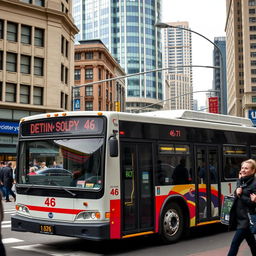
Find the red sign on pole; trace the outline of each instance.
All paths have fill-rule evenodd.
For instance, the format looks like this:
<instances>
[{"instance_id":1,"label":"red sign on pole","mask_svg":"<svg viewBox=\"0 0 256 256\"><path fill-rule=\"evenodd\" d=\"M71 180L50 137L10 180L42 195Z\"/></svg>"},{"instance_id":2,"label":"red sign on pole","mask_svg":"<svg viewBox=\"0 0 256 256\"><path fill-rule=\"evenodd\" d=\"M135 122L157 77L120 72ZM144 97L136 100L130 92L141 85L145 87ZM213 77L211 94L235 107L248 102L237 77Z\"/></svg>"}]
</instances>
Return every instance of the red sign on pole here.
<instances>
[{"instance_id":1,"label":"red sign on pole","mask_svg":"<svg viewBox=\"0 0 256 256\"><path fill-rule=\"evenodd\" d=\"M219 113L219 108L218 97L209 97L208 99L209 109L209 113Z\"/></svg>"}]
</instances>

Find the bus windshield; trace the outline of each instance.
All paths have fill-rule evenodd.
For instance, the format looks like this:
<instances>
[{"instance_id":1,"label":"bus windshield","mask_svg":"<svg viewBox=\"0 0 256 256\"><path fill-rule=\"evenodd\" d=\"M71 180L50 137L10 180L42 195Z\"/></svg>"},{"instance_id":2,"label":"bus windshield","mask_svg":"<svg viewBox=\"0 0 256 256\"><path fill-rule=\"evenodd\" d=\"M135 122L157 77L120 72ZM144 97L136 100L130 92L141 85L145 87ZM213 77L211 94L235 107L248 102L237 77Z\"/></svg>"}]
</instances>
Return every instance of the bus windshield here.
<instances>
[{"instance_id":1,"label":"bus windshield","mask_svg":"<svg viewBox=\"0 0 256 256\"><path fill-rule=\"evenodd\" d=\"M19 168L17 174L17 184L26 184L48 186L60 186L80 188L91 189L99 189L102 187L103 177L102 165L103 157L103 138L94 138L80 139L63 139L47 140L25 141L20 142L19 159Z\"/></svg>"}]
</instances>

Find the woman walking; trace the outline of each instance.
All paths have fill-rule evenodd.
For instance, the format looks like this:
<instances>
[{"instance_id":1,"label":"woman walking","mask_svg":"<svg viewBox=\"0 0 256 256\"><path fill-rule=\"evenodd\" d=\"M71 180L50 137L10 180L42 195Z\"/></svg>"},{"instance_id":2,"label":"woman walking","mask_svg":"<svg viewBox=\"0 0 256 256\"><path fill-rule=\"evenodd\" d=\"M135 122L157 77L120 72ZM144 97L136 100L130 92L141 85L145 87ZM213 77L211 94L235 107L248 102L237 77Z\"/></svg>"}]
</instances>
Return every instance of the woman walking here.
<instances>
[{"instance_id":1,"label":"woman walking","mask_svg":"<svg viewBox=\"0 0 256 256\"><path fill-rule=\"evenodd\" d=\"M254 177L256 170L256 162L251 159L244 161L241 165L241 169L239 173L239 178L235 192L235 200L230 212L230 222L229 224L231 229L236 229L236 232L231 243L230 249L227 256L233 256L237 255L240 245L245 238L249 246L253 256L256 256L256 241L254 236L255 235L251 233L249 223L248 213L255 214L256 203L251 200L250 195L256 192L256 178Z\"/></svg>"}]
</instances>

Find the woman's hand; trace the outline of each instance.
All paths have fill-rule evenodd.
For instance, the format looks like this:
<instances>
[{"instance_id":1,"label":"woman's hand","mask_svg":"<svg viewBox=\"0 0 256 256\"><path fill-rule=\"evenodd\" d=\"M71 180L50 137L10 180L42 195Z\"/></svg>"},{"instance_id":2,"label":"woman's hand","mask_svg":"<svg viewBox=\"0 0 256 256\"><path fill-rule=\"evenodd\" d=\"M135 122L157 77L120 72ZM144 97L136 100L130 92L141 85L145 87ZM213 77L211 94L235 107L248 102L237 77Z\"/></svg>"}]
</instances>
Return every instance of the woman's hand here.
<instances>
[{"instance_id":1,"label":"woman's hand","mask_svg":"<svg viewBox=\"0 0 256 256\"><path fill-rule=\"evenodd\" d=\"M256 203L256 194L255 193L253 193L251 194L250 195L251 202L252 201Z\"/></svg>"},{"instance_id":2,"label":"woman's hand","mask_svg":"<svg viewBox=\"0 0 256 256\"><path fill-rule=\"evenodd\" d=\"M236 193L238 197L242 194L242 188L240 187L236 189Z\"/></svg>"}]
</instances>

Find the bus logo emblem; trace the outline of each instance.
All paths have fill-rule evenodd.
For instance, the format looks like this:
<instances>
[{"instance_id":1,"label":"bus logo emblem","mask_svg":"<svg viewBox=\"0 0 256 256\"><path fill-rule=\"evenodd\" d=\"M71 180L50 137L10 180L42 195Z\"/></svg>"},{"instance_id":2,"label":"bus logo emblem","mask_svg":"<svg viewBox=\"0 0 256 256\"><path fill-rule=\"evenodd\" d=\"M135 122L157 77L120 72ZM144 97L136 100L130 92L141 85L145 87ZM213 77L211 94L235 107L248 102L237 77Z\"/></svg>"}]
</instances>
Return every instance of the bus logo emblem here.
<instances>
[{"instance_id":1,"label":"bus logo emblem","mask_svg":"<svg viewBox=\"0 0 256 256\"><path fill-rule=\"evenodd\" d=\"M51 218L53 218L53 213L51 211L49 214L48 212L48 217Z\"/></svg>"}]
</instances>

